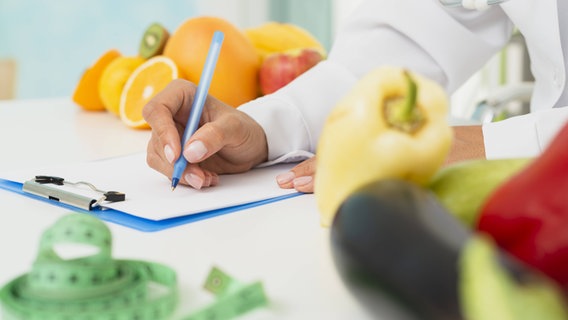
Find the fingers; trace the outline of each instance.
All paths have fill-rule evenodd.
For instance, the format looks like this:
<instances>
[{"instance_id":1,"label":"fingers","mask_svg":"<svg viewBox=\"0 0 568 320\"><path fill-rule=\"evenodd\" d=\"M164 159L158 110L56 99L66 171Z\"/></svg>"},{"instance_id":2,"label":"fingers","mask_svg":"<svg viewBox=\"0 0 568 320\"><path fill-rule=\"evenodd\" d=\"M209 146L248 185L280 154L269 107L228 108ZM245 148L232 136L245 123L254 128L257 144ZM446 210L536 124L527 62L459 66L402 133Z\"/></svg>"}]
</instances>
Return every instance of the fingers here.
<instances>
[{"instance_id":1,"label":"fingers","mask_svg":"<svg viewBox=\"0 0 568 320\"><path fill-rule=\"evenodd\" d=\"M169 177L171 177L173 170L173 165L167 160L162 148L161 144L157 138L156 138L154 133L152 133L152 136L148 144L147 149L146 161L149 166L153 169Z\"/></svg>"},{"instance_id":2,"label":"fingers","mask_svg":"<svg viewBox=\"0 0 568 320\"><path fill-rule=\"evenodd\" d=\"M231 173L247 171L256 165L266 160L268 152L264 131L257 123L245 114L228 106L213 103L213 107L208 110L215 110L209 114L205 122L191 137L184 149L184 157L191 163L200 163L202 167L218 173Z\"/></svg>"},{"instance_id":3,"label":"fingers","mask_svg":"<svg viewBox=\"0 0 568 320\"><path fill-rule=\"evenodd\" d=\"M173 171L173 164L181 154L180 136L190 110L191 103L195 90L195 86L190 82L183 80L174 80L162 91L155 96L143 109L143 115L145 119L152 128L152 135L147 148L147 162L150 167L160 172L170 178ZM180 179L180 183L191 186L197 189L217 185L220 179L217 174L196 165L189 164Z\"/></svg>"},{"instance_id":4,"label":"fingers","mask_svg":"<svg viewBox=\"0 0 568 320\"><path fill-rule=\"evenodd\" d=\"M160 158L166 159L170 163L179 157L181 150L179 129L183 127L189 113L189 109L192 98L195 91L195 86L191 83L184 80L178 79L173 81L163 90L154 97L143 109L143 117L152 129L152 148L155 152L160 153Z\"/></svg>"},{"instance_id":5,"label":"fingers","mask_svg":"<svg viewBox=\"0 0 568 320\"><path fill-rule=\"evenodd\" d=\"M152 129L152 135L148 147L147 163L154 169L169 177L173 171L173 165L181 155L190 163L179 183L190 185L197 189L218 184L218 174L227 173L243 172L266 160L268 153L265 134L261 126L246 114L227 105L211 96L208 97L200 121L200 126L183 148L184 154L182 155L181 138L191 107L193 97L196 87L190 82L183 80L174 80L145 106L143 110L143 116Z\"/></svg>"},{"instance_id":6,"label":"fingers","mask_svg":"<svg viewBox=\"0 0 568 320\"><path fill-rule=\"evenodd\" d=\"M314 192L314 188L313 175L309 176L305 176L299 177L294 179L294 189L295 189L300 192L307 193L312 193Z\"/></svg>"},{"instance_id":7,"label":"fingers","mask_svg":"<svg viewBox=\"0 0 568 320\"><path fill-rule=\"evenodd\" d=\"M196 189L215 186L219 184L219 176L215 173L202 168L195 164L188 164L180 180L180 184L188 185ZM155 151L154 144L149 144L147 154L147 162L150 167L170 178L173 173L173 164L166 160L163 153L157 152Z\"/></svg>"},{"instance_id":8,"label":"fingers","mask_svg":"<svg viewBox=\"0 0 568 320\"><path fill-rule=\"evenodd\" d=\"M200 127L189 140L188 143L184 149L184 157L191 163L197 163L206 159L223 148L228 143L224 140L226 127L217 125L217 122L209 122Z\"/></svg>"},{"instance_id":9,"label":"fingers","mask_svg":"<svg viewBox=\"0 0 568 320\"><path fill-rule=\"evenodd\" d=\"M316 157L311 158L306 160L297 165L288 172L279 175L276 177L278 185L282 188L288 189L293 188L300 192L309 193L314 193L314 178L316 170Z\"/></svg>"},{"instance_id":10,"label":"fingers","mask_svg":"<svg viewBox=\"0 0 568 320\"><path fill-rule=\"evenodd\" d=\"M198 166L193 164L189 164L183 174L181 181L184 184L186 184L198 190L205 187L211 187L219 184L219 176L215 173L203 169Z\"/></svg>"}]
</instances>

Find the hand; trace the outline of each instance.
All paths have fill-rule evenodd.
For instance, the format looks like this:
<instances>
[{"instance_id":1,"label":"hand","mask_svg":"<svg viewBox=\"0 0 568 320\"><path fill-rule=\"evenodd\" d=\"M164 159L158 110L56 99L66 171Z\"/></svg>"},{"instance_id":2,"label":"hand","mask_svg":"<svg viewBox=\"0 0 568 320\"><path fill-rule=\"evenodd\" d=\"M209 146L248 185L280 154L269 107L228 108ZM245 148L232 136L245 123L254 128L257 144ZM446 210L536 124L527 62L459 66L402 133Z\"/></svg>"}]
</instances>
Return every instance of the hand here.
<instances>
[{"instance_id":1,"label":"hand","mask_svg":"<svg viewBox=\"0 0 568 320\"><path fill-rule=\"evenodd\" d=\"M199 128L189 140L185 146L183 156L188 160L188 165L181 178L180 183L189 185L197 189L218 184L218 174L244 172L267 159L268 151L266 138L262 127L246 114L223 103L212 96L208 96L204 106ZM173 81L162 91L155 96L143 109L143 116L153 130L147 149L147 163L152 168L171 178L174 163L181 154L181 140L196 89L195 85L188 81L179 79Z\"/></svg>"},{"instance_id":2,"label":"hand","mask_svg":"<svg viewBox=\"0 0 568 320\"><path fill-rule=\"evenodd\" d=\"M314 179L316 168L316 156L306 160L297 165L288 172L281 174L277 176L277 182L281 188L289 189L293 188L300 192L307 193L314 193Z\"/></svg>"}]
</instances>

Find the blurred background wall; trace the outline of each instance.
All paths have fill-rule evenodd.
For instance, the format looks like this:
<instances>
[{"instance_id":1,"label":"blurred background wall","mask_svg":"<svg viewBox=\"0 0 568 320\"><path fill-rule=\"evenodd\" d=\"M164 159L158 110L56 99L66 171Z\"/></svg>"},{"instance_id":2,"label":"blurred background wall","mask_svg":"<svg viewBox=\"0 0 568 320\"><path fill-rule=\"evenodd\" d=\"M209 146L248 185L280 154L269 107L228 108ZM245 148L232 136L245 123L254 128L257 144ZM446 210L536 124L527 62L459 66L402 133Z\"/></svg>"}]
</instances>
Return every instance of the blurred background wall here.
<instances>
[{"instance_id":1,"label":"blurred background wall","mask_svg":"<svg viewBox=\"0 0 568 320\"><path fill-rule=\"evenodd\" d=\"M124 54L135 54L142 34L147 26L154 21L159 21L169 28L173 28L186 18L196 14L196 1L178 0L170 0L167 5L155 0L122 1L102 0L0 0L0 59L14 59L17 69L15 91L15 98L38 98L70 95L83 70L107 49L116 48Z\"/></svg>"},{"instance_id":2,"label":"blurred background wall","mask_svg":"<svg viewBox=\"0 0 568 320\"><path fill-rule=\"evenodd\" d=\"M257 25L269 19L281 21L292 21L309 29L327 46L331 42L330 11L332 0L292 0L288 1L274 0L170 0L166 2L154 0L120 1L105 0L0 0L0 87L0 98L34 99L38 98L70 96L83 70L105 51L114 47L127 56L136 54L140 39L146 27L153 22L160 22L172 32L185 20L196 15L214 15L223 17L243 28ZM308 15L307 6L311 9L321 7L325 9L318 10L316 15Z\"/></svg>"}]
</instances>

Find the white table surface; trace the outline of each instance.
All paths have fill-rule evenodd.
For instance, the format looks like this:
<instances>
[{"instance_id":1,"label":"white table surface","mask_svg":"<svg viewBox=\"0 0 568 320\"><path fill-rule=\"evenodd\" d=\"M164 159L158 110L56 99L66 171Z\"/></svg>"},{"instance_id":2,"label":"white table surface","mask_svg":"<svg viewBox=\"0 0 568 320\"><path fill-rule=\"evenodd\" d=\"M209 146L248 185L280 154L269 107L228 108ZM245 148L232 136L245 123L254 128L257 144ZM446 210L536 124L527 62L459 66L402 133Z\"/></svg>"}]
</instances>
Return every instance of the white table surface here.
<instances>
[{"instance_id":1,"label":"white table surface","mask_svg":"<svg viewBox=\"0 0 568 320\"><path fill-rule=\"evenodd\" d=\"M247 314L244 319L368 319L372 318L393 319L394 315L386 311L384 315L369 315L350 293L341 281L333 263L329 243L329 230L321 227L313 195L304 195L274 203L153 233L146 233L108 223L114 238L113 257L120 259L137 259L163 263L176 269L181 296L176 315L185 315L214 300L210 294L201 288L211 266L217 266L242 281L262 280L271 303L269 307ZM117 117L105 112L84 112L67 99L47 99L41 100L0 101L0 136L1 141L0 172L66 163L82 162L144 151L151 132L129 129ZM37 250L41 233L63 215L69 214L68 210L23 197L0 189L0 285L30 270Z\"/></svg>"}]
</instances>

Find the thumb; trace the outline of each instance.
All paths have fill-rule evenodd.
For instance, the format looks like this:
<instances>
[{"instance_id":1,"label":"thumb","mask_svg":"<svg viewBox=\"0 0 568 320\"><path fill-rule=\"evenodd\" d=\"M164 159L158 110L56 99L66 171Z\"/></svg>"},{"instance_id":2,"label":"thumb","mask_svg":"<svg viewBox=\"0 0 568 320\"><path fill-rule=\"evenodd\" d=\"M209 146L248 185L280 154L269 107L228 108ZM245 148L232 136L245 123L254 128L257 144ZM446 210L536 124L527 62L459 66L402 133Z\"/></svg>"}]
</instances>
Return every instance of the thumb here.
<instances>
[{"instance_id":1,"label":"thumb","mask_svg":"<svg viewBox=\"0 0 568 320\"><path fill-rule=\"evenodd\" d=\"M214 122L207 122L194 133L185 146L183 156L191 163L198 163L208 158L217 152L225 146L226 142L223 137L226 135L221 126L217 126Z\"/></svg>"}]
</instances>

